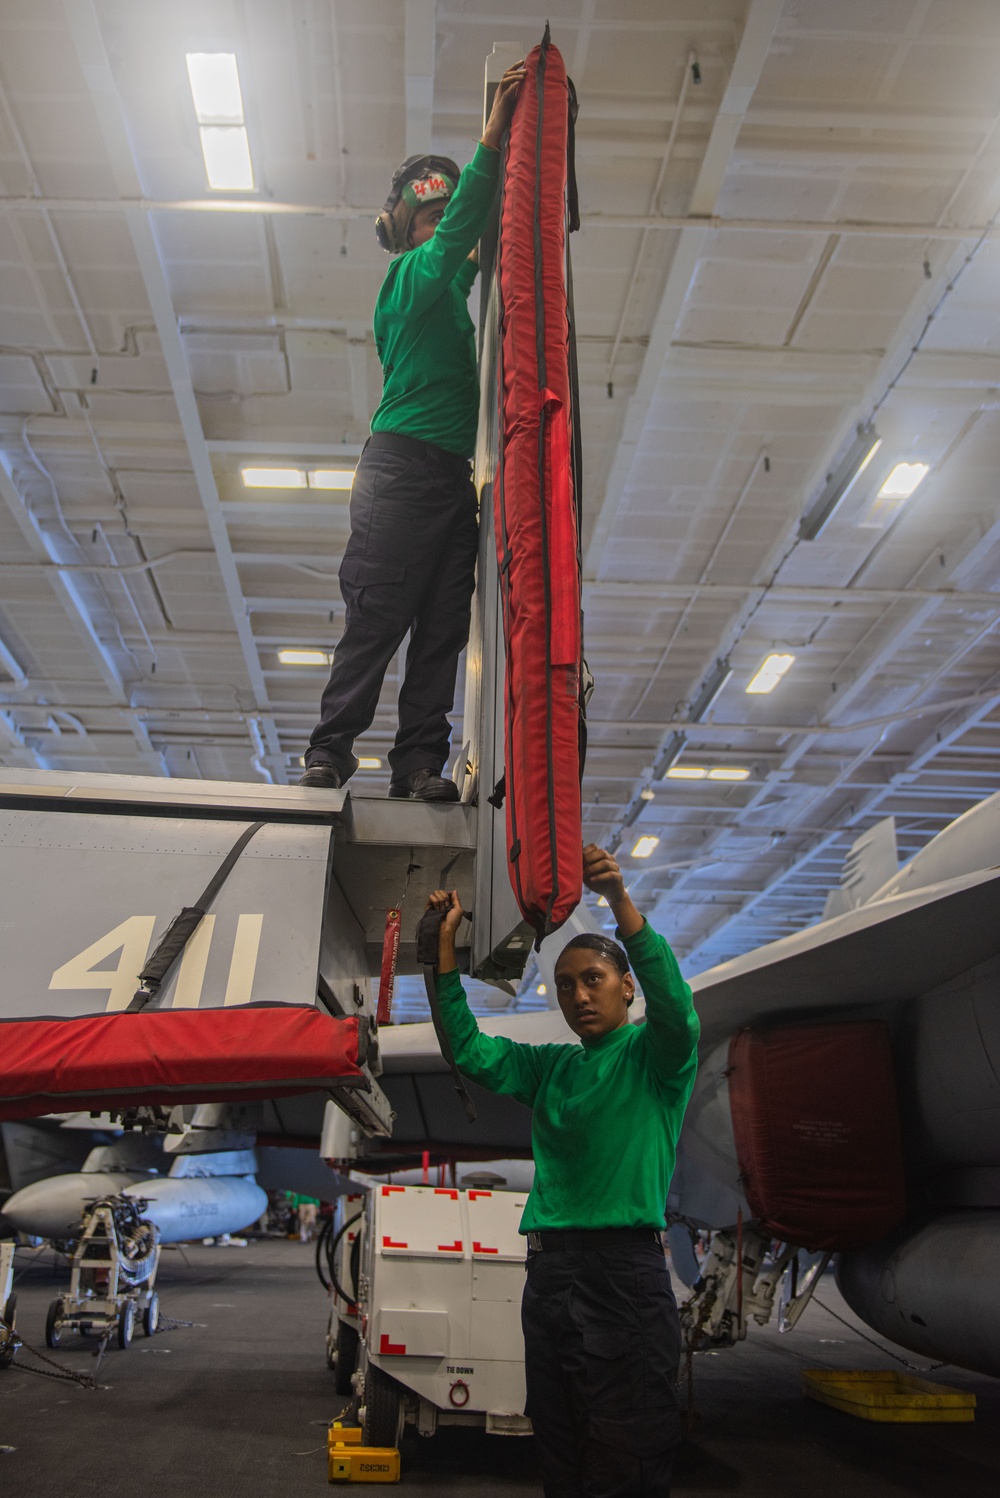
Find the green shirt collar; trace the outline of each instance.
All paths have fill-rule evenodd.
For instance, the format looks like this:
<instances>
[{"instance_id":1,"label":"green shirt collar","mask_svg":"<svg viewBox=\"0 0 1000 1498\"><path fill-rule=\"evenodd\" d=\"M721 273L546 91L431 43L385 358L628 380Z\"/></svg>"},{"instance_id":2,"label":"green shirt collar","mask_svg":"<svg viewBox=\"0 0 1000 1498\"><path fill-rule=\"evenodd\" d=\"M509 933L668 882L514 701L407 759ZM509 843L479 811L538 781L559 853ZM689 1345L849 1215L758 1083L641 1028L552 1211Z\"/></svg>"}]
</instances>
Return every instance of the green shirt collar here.
<instances>
[{"instance_id":1,"label":"green shirt collar","mask_svg":"<svg viewBox=\"0 0 1000 1498\"><path fill-rule=\"evenodd\" d=\"M598 1051L612 1048L627 1038L634 1027L628 1019L624 1024L602 1036L590 1040L582 1039L582 1044L587 1051Z\"/></svg>"}]
</instances>

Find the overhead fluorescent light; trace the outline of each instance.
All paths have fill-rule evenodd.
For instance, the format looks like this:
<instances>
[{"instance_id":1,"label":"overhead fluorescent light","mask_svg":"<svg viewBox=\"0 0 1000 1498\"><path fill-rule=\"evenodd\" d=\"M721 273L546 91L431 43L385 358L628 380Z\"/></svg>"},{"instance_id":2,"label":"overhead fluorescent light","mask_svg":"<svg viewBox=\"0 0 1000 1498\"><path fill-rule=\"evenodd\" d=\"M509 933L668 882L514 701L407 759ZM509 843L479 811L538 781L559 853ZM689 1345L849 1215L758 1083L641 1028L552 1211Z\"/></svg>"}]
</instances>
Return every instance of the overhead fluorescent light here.
<instances>
[{"instance_id":1,"label":"overhead fluorescent light","mask_svg":"<svg viewBox=\"0 0 1000 1498\"><path fill-rule=\"evenodd\" d=\"M815 502L800 521L798 537L802 540L814 540L819 537L860 476L866 470L881 446L882 441L872 423L858 426L854 440L838 467L827 474L824 486Z\"/></svg>"},{"instance_id":2,"label":"overhead fluorescent light","mask_svg":"<svg viewBox=\"0 0 1000 1498\"><path fill-rule=\"evenodd\" d=\"M360 756L358 760L359 769L374 770L378 770L382 768L382 762L381 758L373 756Z\"/></svg>"},{"instance_id":3,"label":"overhead fluorescent light","mask_svg":"<svg viewBox=\"0 0 1000 1498\"><path fill-rule=\"evenodd\" d=\"M770 693L795 661L796 657L792 654L771 654L766 658L745 689L748 694L763 694Z\"/></svg>"},{"instance_id":4,"label":"overhead fluorescent light","mask_svg":"<svg viewBox=\"0 0 1000 1498\"><path fill-rule=\"evenodd\" d=\"M657 836L646 835L639 838L631 851L631 856L635 858L645 858L649 857L658 845L660 840Z\"/></svg>"},{"instance_id":5,"label":"overhead fluorescent light","mask_svg":"<svg viewBox=\"0 0 1000 1498\"><path fill-rule=\"evenodd\" d=\"M245 119L236 56L231 53L186 53L186 61L192 95L199 124L243 125Z\"/></svg>"},{"instance_id":6,"label":"overhead fluorescent light","mask_svg":"<svg viewBox=\"0 0 1000 1498\"><path fill-rule=\"evenodd\" d=\"M929 471L930 465L918 462L914 463L900 462L895 465L878 491L878 497L905 500L911 496Z\"/></svg>"},{"instance_id":7,"label":"overhead fluorescent light","mask_svg":"<svg viewBox=\"0 0 1000 1498\"><path fill-rule=\"evenodd\" d=\"M240 470L244 486L250 488L274 488L301 489L306 487L306 475L303 469L291 467L245 467Z\"/></svg>"},{"instance_id":8,"label":"overhead fluorescent light","mask_svg":"<svg viewBox=\"0 0 1000 1498\"><path fill-rule=\"evenodd\" d=\"M536 993L541 996L545 996L547 993L547 985L544 983L539 983L536 988Z\"/></svg>"},{"instance_id":9,"label":"overhead fluorescent light","mask_svg":"<svg viewBox=\"0 0 1000 1498\"><path fill-rule=\"evenodd\" d=\"M218 191L253 191L255 184L247 134L245 127L209 126L200 129L202 151L209 188Z\"/></svg>"},{"instance_id":10,"label":"overhead fluorescent light","mask_svg":"<svg viewBox=\"0 0 1000 1498\"><path fill-rule=\"evenodd\" d=\"M699 780L706 778L707 772L706 767L674 765L667 772L667 778L681 780Z\"/></svg>"},{"instance_id":11,"label":"overhead fluorescent light","mask_svg":"<svg viewBox=\"0 0 1000 1498\"><path fill-rule=\"evenodd\" d=\"M324 666L330 663L330 653L321 650L288 648L277 651L279 662L284 665L319 666Z\"/></svg>"},{"instance_id":12,"label":"overhead fluorescent light","mask_svg":"<svg viewBox=\"0 0 1000 1498\"><path fill-rule=\"evenodd\" d=\"M317 469L310 471L308 477L309 487L320 490L350 490L353 484L355 469Z\"/></svg>"},{"instance_id":13,"label":"overhead fluorescent light","mask_svg":"<svg viewBox=\"0 0 1000 1498\"><path fill-rule=\"evenodd\" d=\"M216 191L252 191L255 185L236 57L231 53L193 53L186 56L189 79L199 128L201 146L209 188Z\"/></svg>"},{"instance_id":14,"label":"overhead fluorescent light","mask_svg":"<svg viewBox=\"0 0 1000 1498\"><path fill-rule=\"evenodd\" d=\"M641 801L649 802L655 800L656 792L650 787L646 786L641 789L639 793Z\"/></svg>"},{"instance_id":15,"label":"overhead fluorescent light","mask_svg":"<svg viewBox=\"0 0 1000 1498\"><path fill-rule=\"evenodd\" d=\"M597 903L598 907L603 908L608 908L608 900L603 896L599 896Z\"/></svg>"},{"instance_id":16,"label":"overhead fluorescent light","mask_svg":"<svg viewBox=\"0 0 1000 1498\"><path fill-rule=\"evenodd\" d=\"M739 767L718 766L709 770L708 779L718 781L744 781L750 777L750 769Z\"/></svg>"},{"instance_id":17,"label":"overhead fluorescent light","mask_svg":"<svg viewBox=\"0 0 1000 1498\"><path fill-rule=\"evenodd\" d=\"M733 673L728 658L717 659L717 660L691 705L688 716L690 722L700 722L718 698Z\"/></svg>"}]
</instances>

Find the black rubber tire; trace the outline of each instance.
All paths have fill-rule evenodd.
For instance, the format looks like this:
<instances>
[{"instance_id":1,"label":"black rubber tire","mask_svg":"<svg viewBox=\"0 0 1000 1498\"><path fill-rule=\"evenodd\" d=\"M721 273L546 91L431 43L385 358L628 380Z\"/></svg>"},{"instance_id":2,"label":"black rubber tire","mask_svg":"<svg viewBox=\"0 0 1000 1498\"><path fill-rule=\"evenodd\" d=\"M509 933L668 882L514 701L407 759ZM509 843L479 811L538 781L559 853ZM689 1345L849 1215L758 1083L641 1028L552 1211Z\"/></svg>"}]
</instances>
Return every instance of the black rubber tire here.
<instances>
[{"instance_id":1,"label":"black rubber tire","mask_svg":"<svg viewBox=\"0 0 1000 1498\"><path fill-rule=\"evenodd\" d=\"M404 1411L403 1390L394 1380L370 1363L365 1373L364 1402L365 1414L362 1429L362 1445L386 1448L397 1448L401 1436Z\"/></svg>"},{"instance_id":2,"label":"black rubber tire","mask_svg":"<svg viewBox=\"0 0 1000 1498\"><path fill-rule=\"evenodd\" d=\"M119 1349L126 1350L130 1346L135 1326L136 1312L135 1302L127 1299L123 1304L119 1313L117 1327L117 1338Z\"/></svg>"},{"instance_id":3,"label":"black rubber tire","mask_svg":"<svg viewBox=\"0 0 1000 1498\"><path fill-rule=\"evenodd\" d=\"M8 1331L3 1334L5 1339L0 1345L0 1368L5 1368L11 1365L15 1356L16 1340L13 1334L16 1330L16 1317L17 1293L12 1291L3 1310L3 1321Z\"/></svg>"},{"instance_id":4,"label":"black rubber tire","mask_svg":"<svg viewBox=\"0 0 1000 1498\"><path fill-rule=\"evenodd\" d=\"M159 1302L157 1293L153 1291L143 1311L142 1321L145 1337L152 1337L156 1333L160 1320Z\"/></svg>"},{"instance_id":5,"label":"black rubber tire","mask_svg":"<svg viewBox=\"0 0 1000 1498\"><path fill-rule=\"evenodd\" d=\"M51 1349L59 1347L61 1339L61 1330L58 1324L62 1311L62 1301L57 1299L50 1303L46 1319L45 1335L46 1345Z\"/></svg>"},{"instance_id":6,"label":"black rubber tire","mask_svg":"<svg viewBox=\"0 0 1000 1498\"><path fill-rule=\"evenodd\" d=\"M336 1342L335 1361L332 1365L335 1373L335 1391L341 1395L351 1395L353 1387L351 1380L357 1366L359 1343L359 1338L357 1330L341 1320L338 1327Z\"/></svg>"}]
</instances>

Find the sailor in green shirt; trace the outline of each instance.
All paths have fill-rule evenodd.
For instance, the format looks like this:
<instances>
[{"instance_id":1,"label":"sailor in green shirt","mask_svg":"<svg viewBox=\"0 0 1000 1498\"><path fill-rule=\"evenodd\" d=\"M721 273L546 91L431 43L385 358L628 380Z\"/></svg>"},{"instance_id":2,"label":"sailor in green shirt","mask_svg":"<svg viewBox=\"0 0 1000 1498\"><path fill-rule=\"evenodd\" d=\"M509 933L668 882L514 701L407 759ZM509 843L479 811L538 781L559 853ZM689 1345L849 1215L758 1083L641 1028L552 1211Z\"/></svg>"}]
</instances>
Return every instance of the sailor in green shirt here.
<instances>
[{"instance_id":1,"label":"sailor in green shirt","mask_svg":"<svg viewBox=\"0 0 1000 1498\"><path fill-rule=\"evenodd\" d=\"M390 796L437 801L456 801L459 788L442 774L450 747L450 724L459 655L467 642L478 545L478 515L470 465L476 438L479 404L475 332L466 304L478 269L477 248L497 192L502 142L525 70L517 63L502 78L484 134L471 162L462 171L446 157L410 157L398 170L375 232L381 246L394 255L377 299L373 321L376 346L383 372L383 392L354 479L351 496L351 534L338 573L347 616L299 784L338 788L358 769L352 745L374 720L386 668L410 631L395 743L389 752Z\"/></svg>"},{"instance_id":2,"label":"sailor in green shirt","mask_svg":"<svg viewBox=\"0 0 1000 1498\"><path fill-rule=\"evenodd\" d=\"M555 966L555 984L560 1010L582 1044L532 1046L481 1033L465 999L455 957L455 933L463 917L457 892L436 891L429 904L447 911L441 926L436 986L443 1023L460 1073L492 1091L508 1094L531 1107L535 1178L520 1227L528 1239L527 1280L522 1303L528 1414L533 1421L547 1498L619 1498L667 1494L680 1425L674 1389L680 1349L678 1318L660 1238L680 1127L696 1074L699 1025L691 995L671 950L633 905L612 855L591 844L584 851L584 879L590 889L608 900L624 946L600 935L581 934L566 945ZM646 1005L645 1024L631 1024L628 1012L635 990L631 965L641 981Z\"/></svg>"}]
</instances>

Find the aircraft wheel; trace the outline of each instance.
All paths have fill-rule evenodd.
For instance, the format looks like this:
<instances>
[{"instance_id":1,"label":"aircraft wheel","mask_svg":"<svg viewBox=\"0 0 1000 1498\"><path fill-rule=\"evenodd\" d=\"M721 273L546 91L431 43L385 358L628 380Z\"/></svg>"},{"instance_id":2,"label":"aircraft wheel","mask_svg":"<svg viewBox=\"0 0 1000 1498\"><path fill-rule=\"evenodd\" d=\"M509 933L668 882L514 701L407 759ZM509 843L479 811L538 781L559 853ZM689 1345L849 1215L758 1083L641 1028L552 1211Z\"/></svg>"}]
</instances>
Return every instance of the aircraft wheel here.
<instances>
[{"instance_id":1,"label":"aircraft wheel","mask_svg":"<svg viewBox=\"0 0 1000 1498\"><path fill-rule=\"evenodd\" d=\"M119 1347L123 1350L127 1349L131 1343L135 1325L136 1313L135 1303L127 1299L122 1306L118 1318L117 1337Z\"/></svg>"},{"instance_id":2,"label":"aircraft wheel","mask_svg":"<svg viewBox=\"0 0 1000 1498\"><path fill-rule=\"evenodd\" d=\"M402 1433L404 1414L403 1391L394 1380L370 1363L365 1371L364 1394L364 1412L362 1426L362 1445L390 1448L398 1446Z\"/></svg>"},{"instance_id":3,"label":"aircraft wheel","mask_svg":"<svg viewBox=\"0 0 1000 1498\"><path fill-rule=\"evenodd\" d=\"M153 1291L143 1311L143 1329L146 1336L151 1338L156 1332L159 1325L160 1315L158 1295Z\"/></svg>"},{"instance_id":4,"label":"aircraft wheel","mask_svg":"<svg viewBox=\"0 0 1000 1498\"><path fill-rule=\"evenodd\" d=\"M62 1300L56 1299L49 1306L46 1321L45 1335L46 1345L51 1349L59 1346L61 1339L61 1331L60 1320L62 1312Z\"/></svg>"},{"instance_id":5,"label":"aircraft wheel","mask_svg":"<svg viewBox=\"0 0 1000 1498\"><path fill-rule=\"evenodd\" d=\"M356 1329L340 1320L337 1332L334 1359L331 1364L335 1373L335 1389L338 1394L351 1395L353 1386L351 1380L357 1364L359 1339Z\"/></svg>"}]
</instances>

